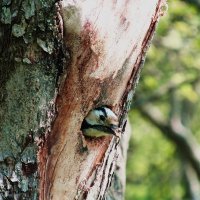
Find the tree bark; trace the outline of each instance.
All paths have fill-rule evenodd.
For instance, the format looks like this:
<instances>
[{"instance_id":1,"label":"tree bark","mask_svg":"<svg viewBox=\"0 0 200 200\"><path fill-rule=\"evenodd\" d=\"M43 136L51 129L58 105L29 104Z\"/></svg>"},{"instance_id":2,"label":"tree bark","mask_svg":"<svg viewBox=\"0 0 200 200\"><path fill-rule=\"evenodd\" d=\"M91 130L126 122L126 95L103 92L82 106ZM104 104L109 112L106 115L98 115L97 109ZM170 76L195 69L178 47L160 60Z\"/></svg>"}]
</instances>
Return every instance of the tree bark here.
<instances>
[{"instance_id":1,"label":"tree bark","mask_svg":"<svg viewBox=\"0 0 200 200\"><path fill-rule=\"evenodd\" d=\"M108 106L118 115L122 132L122 138L125 129L127 114L145 55L155 29L158 19L162 15L165 4L165 0L154 0L150 2L133 0L129 1L106 1L98 0L94 1L84 0L79 1L65 0L60 4L56 4L52 1L41 3L29 1L22 1L18 6L16 2L1 2L1 28L0 40L3 44L0 49L2 54L1 61L1 109L0 116L1 122L0 126L1 136L0 146L1 150L1 169L0 173L1 198L9 197L16 199L22 198L29 199L37 199L38 175L40 179L39 196L40 200L59 199L104 199L116 166L118 156L123 139L109 137L97 139L85 139L80 130L81 124L84 118L91 109L104 105ZM120 197L110 195L115 199ZM36 170L38 165L40 171Z\"/></svg>"},{"instance_id":2,"label":"tree bark","mask_svg":"<svg viewBox=\"0 0 200 200\"><path fill-rule=\"evenodd\" d=\"M56 89L58 86L57 79L62 71L63 63L63 58L59 25L55 24L58 20L57 16L58 8L53 0L45 1L13 0L15 1L0 1L0 186L0 199L39 199L38 190L39 178L37 168L38 165L37 154L38 149L41 148L45 135L49 132L51 125L55 113L54 104L56 93Z\"/></svg>"},{"instance_id":3,"label":"tree bark","mask_svg":"<svg viewBox=\"0 0 200 200\"><path fill-rule=\"evenodd\" d=\"M157 20L161 13L162 1L153 1L147 6L145 1L111 2L96 1L91 4L91 1L81 1L77 2L69 1L64 1L61 13L63 19L64 29L64 35L63 37L66 48L70 49L70 63L67 68L67 76L62 82L56 104L57 106L57 116L52 127L51 134L49 134L48 141L40 153L40 160L44 159L40 166L41 176L41 183L44 193L41 193L41 199L59 199L65 197L68 199L103 199L106 191L110 183L118 155L117 150L119 141L115 138L104 138L97 140L85 140L88 151L83 151L83 143L80 130L81 124L84 118L91 109L98 106L106 105L110 107L116 112L120 119L121 127L123 127L125 118L132 95L132 89L137 82L140 68L144 58L144 54L155 28Z\"/></svg>"}]
</instances>

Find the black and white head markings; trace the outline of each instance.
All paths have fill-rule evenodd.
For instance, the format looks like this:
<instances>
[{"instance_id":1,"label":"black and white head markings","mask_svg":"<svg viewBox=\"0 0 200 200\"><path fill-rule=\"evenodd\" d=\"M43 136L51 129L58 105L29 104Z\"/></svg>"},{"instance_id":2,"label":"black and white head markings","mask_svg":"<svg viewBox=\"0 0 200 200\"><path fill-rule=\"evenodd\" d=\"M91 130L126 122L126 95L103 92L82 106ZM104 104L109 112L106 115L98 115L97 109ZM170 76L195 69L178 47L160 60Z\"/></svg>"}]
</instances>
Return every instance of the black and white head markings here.
<instances>
[{"instance_id":1,"label":"black and white head markings","mask_svg":"<svg viewBox=\"0 0 200 200\"><path fill-rule=\"evenodd\" d=\"M84 135L91 137L99 137L109 135L114 135L118 137L118 136L116 132L118 128L118 118L111 109L110 109L106 107L99 107L92 110L91 110L85 118L82 124L81 129Z\"/></svg>"}]
</instances>

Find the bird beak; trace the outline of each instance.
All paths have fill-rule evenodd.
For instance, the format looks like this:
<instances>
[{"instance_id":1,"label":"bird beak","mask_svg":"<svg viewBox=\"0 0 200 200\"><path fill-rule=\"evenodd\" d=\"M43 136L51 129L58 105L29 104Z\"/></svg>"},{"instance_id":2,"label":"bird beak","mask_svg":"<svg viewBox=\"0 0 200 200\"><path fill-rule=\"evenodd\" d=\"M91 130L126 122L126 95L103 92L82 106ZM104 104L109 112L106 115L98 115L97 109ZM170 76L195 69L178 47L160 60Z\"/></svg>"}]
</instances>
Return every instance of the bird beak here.
<instances>
[{"instance_id":1,"label":"bird beak","mask_svg":"<svg viewBox=\"0 0 200 200\"><path fill-rule=\"evenodd\" d=\"M118 130L118 126L113 124L111 124L111 128L114 132L117 128Z\"/></svg>"},{"instance_id":2,"label":"bird beak","mask_svg":"<svg viewBox=\"0 0 200 200\"><path fill-rule=\"evenodd\" d=\"M111 128L113 132L113 136L114 135L119 138L120 138L120 136L119 127L117 125L111 124Z\"/></svg>"}]
</instances>

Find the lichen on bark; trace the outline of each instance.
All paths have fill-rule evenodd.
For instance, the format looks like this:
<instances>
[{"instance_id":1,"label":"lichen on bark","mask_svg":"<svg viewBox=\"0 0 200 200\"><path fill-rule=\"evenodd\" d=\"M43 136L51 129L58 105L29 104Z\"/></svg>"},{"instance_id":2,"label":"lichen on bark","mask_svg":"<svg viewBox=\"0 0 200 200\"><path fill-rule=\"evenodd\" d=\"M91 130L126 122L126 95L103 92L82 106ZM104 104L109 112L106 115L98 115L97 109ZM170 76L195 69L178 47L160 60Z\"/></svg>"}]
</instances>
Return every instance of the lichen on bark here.
<instances>
[{"instance_id":1,"label":"lichen on bark","mask_svg":"<svg viewBox=\"0 0 200 200\"><path fill-rule=\"evenodd\" d=\"M61 35L57 14L59 7L53 0L43 1L38 0L34 1L29 0L15 1L4 0L0 2L0 84L0 176L0 199L38 199L38 191L37 152L50 128L50 126L55 114L54 102L58 80L58 76L62 71L63 54L62 53Z\"/></svg>"}]
</instances>

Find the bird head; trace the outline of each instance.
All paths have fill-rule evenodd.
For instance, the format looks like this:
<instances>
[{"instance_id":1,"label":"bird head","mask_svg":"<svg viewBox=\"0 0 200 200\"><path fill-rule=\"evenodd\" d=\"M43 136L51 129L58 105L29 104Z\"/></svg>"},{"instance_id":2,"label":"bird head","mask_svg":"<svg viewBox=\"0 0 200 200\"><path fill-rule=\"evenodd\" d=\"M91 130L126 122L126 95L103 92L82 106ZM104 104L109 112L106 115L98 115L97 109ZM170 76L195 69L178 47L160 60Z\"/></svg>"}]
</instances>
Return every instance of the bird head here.
<instances>
[{"instance_id":1,"label":"bird head","mask_svg":"<svg viewBox=\"0 0 200 200\"><path fill-rule=\"evenodd\" d=\"M118 123L119 125L118 118L112 110L106 107L99 107L90 111L84 120L84 122L82 126L82 130L86 130L87 128L94 129L98 130L99 133L101 131L104 135L108 134L112 134L117 136L116 131L118 128ZM95 137L100 137L98 136L97 136ZM92 133L94 133L93 131Z\"/></svg>"}]
</instances>

